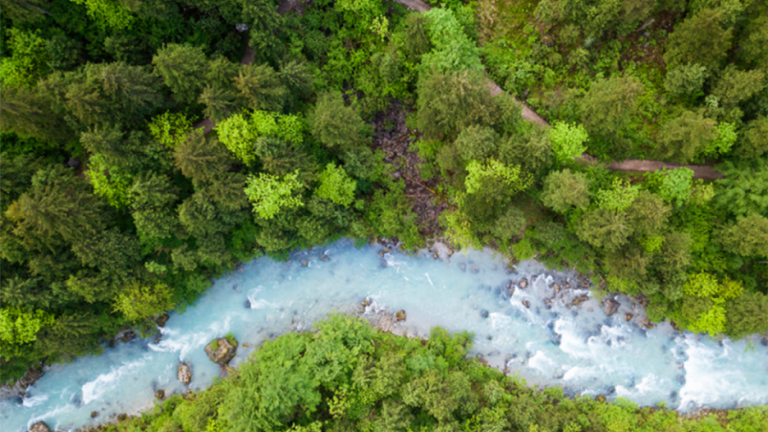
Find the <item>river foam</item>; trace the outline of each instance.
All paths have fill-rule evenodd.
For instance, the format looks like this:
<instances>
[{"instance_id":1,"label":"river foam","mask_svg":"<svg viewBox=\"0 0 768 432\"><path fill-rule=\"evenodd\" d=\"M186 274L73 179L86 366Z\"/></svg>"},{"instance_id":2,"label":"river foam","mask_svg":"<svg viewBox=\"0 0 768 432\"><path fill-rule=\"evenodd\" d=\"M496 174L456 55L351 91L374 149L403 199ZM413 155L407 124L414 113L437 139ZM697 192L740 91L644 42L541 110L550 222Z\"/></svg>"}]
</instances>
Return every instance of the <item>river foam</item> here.
<instances>
[{"instance_id":1,"label":"river foam","mask_svg":"<svg viewBox=\"0 0 768 432\"><path fill-rule=\"evenodd\" d=\"M27 398L0 400L0 419L6 432L22 431L37 420L44 420L53 429L65 430L102 422L120 413L133 414L152 405L155 391L162 388L167 395L205 388L220 374L219 367L208 360L202 349L213 338L232 332L242 344L232 365L240 364L261 342L289 331L305 330L332 311L358 313L361 299L370 298L369 315L382 308L407 311L407 320L395 326L395 331L414 336L427 336L431 327L439 325L452 331L468 330L475 333L475 354L482 354L489 364L525 378L530 385L561 385L571 394L605 395L610 399L623 396L644 406L665 402L669 407L689 411L698 407L725 408L768 403L768 348L757 343L723 341L677 333L667 323L646 331L637 326L638 313L624 296L617 299L622 304L615 316L607 317L587 289L563 289L556 295L553 283L579 285L576 273L552 271L533 261L522 262L514 271L505 270L505 262L490 251L461 253L435 260L427 250L415 258L398 252L386 253L379 246L354 247L351 241L342 241L322 249L293 252L290 262L277 263L265 257L244 265L241 270L218 279L196 305L188 307L183 314L172 313L159 341L138 339L109 348L100 356L80 358L69 364L54 365L30 388ZM176 368L181 360L192 366L193 382L186 387L176 379ZM509 295L507 285L525 277L530 285ZM581 295L589 297L578 306L572 304ZM634 314L633 322L624 321L627 312Z\"/></svg>"}]
</instances>

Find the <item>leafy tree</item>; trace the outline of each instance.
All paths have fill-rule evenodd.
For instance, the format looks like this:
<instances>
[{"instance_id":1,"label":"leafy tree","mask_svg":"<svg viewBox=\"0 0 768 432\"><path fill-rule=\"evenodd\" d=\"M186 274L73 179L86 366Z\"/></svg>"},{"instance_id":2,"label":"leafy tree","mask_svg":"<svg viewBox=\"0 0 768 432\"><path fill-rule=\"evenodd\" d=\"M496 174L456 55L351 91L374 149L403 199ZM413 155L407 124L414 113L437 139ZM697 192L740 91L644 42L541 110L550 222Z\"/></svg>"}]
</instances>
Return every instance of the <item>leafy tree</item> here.
<instances>
[{"instance_id":1,"label":"leafy tree","mask_svg":"<svg viewBox=\"0 0 768 432\"><path fill-rule=\"evenodd\" d=\"M461 131L458 136L454 144L464 160L481 160L493 153L496 148L496 145L499 138L498 134L490 127L484 126L473 125Z\"/></svg>"},{"instance_id":2,"label":"leafy tree","mask_svg":"<svg viewBox=\"0 0 768 432\"><path fill-rule=\"evenodd\" d=\"M545 179L542 194L542 203L546 206L560 213L566 213L572 208L585 209L588 207L590 194L589 187L589 181L584 173L573 172L569 169L551 172Z\"/></svg>"},{"instance_id":3,"label":"leafy tree","mask_svg":"<svg viewBox=\"0 0 768 432\"><path fill-rule=\"evenodd\" d=\"M360 116L352 106L345 106L341 93L335 92L326 92L319 96L317 104L311 112L308 118L311 132L318 140L329 147L341 150L349 150L363 143L365 136L365 124Z\"/></svg>"},{"instance_id":4,"label":"leafy tree","mask_svg":"<svg viewBox=\"0 0 768 432\"><path fill-rule=\"evenodd\" d=\"M681 115L669 121L661 128L659 139L661 153L666 159L682 163L687 163L699 152L707 148L708 144L717 138L718 133L715 120L703 117L701 113L695 113L691 111L684 111Z\"/></svg>"},{"instance_id":5,"label":"leafy tree","mask_svg":"<svg viewBox=\"0 0 768 432\"><path fill-rule=\"evenodd\" d=\"M471 194L479 192L489 182L497 182L503 184L510 194L524 190L530 183L530 179L524 174L523 174L518 166L509 166L501 163L494 159L490 159L485 163L481 163L477 161L471 161L466 167L468 174L465 183L467 193Z\"/></svg>"},{"instance_id":6,"label":"leafy tree","mask_svg":"<svg viewBox=\"0 0 768 432\"><path fill-rule=\"evenodd\" d=\"M456 136L459 132L472 125L492 125L494 121L494 103L486 84L486 78L480 73L468 71L445 73L432 71L420 74L417 91L418 127L427 137L439 139L446 136L451 137Z\"/></svg>"},{"instance_id":7,"label":"leafy tree","mask_svg":"<svg viewBox=\"0 0 768 432\"><path fill-rule=\"evenodd\" d=\"M327 199L337 204L347 207L354 201L354 194L358 183L354 179L350 178L342 167L336 167L334 163L329 163L320 175L318 179L319 185L315 192L318 197Z\"/></svg>"},{"instance_id":8,"label":"leafy tree","mask_svg":"<svg viewBox=\"0 0 768 432\"><path fill-rule=\"evenodd\" d=\"M71 139L73 134L63 117L56 113L44 93L24 88L14 88L3 85L0 89L0 128L5 131L12 131L22 136L32 136L51 143L65 143Z\"/></svg>"},{"instance_id":9,"label":"leafy tree","mask_svg":"<svg viewBox=\"0 0 768 432\"><path fill-rule=\"evenodd\" d=\"M37 339L37 335L43 326L50 325L53 323L53 316L47 314L42 310L36 310L33 312L27 312L17 308L2 308L0 311L0 341L5 349L7 345L21 345L33 342ZM2 356L6 358L14 354L3 349Z\"/></svg>"},{"instance_id":10,"label":"leafy tree","mask_svg":"<svg viewBox=\"0 0 768 432\"><path fill-rule=\"evenodd\" d=\"M644 238L646 249L656 250L662 244L652 244L655 242L663 242L664 240L660 233L664 229L671 210L669 206L665 204L660 197L646 190L641 190L627 210L628 215L635 235Z\"/></svg>"},{"instance_id":11,"label":"leafy tree","mask_svg":"<svg viewBox=\"0 0 768 432\"><path fill-rule=\"evenodd\" d=\"M116 301L115 309L124 315L127 320L134 322L157 316L173 308L172 291L167 285L160 283L153 286L145 286L137 282L128 287L124 293L119 295Z\"/></svg>"},{"instance_id":12,"label":"leafy tree","mask_svg":"<svg viewBox=\"0 0 768 432\"><path fill-rule=\"evenodd\" d=\"M755 164L743 163L739 164L727 163L723 164L723 173L726 177L716 181L717 185L716 194L714 200L720 207L737 216L744 216L754 213L768 216L768 162L765 158L755 160Z\"/></svg>"},{"instance_id":13,"label":"leafy tree","mask_svg":"<svg viewBox=\"0 0 768 432\"><path fill-rule=\"evenodd\" d=\"M749 335L768 331L768 298L765 294L754 292L744 292L742 295L727 302L725 307L727 320L726 325L726 333L731 339L737 340Z\"/></svg>"},{"instance_id":14,"label":"leafy tree","mask_svg":"<svg viewBox=\"0 0 768 432\"><path fill-rule=\"evenodd\" d=\"M514 238L521 237L527 225L525 214L518 207L511 206L495 221L491 229L491 233L496 237L503 240L508 240Z\"/></svg>"},{"instance_id":15,"label":"leafy tree","mask_svg":"<svg viewBox=\"0 0 768 432\"><path fill-rule=\"evenodd\" d=\"M665 79L664 86L667 92L673 96L682 99L692 101L704 95L702 88L708 75L706 67L696 64L682 64L668 71Z\"/></svg>"},{"instance_id":16,"label":"leafy tree","mask_svg":"<svg viewBox=\"0 0 768 432\"><path fill-rule=\"evenodd\" d=\"M157 142L170 149L174 149L188 138L192 132L192 122L182 113L172 113L168 111L163 114L153 117L148 126L152 136Z\"/></svg>"},{"instance_id":17,"label":"leafy tree","mask_svg":"<svg viewBox=\"0 0 768 432\"><path fill-rule=\"evenodd\" d=\"M737 147L735 153L740 156L746 159L751 159L759 157L768 151L768 122L768 116L761 116L749 122L744 129L742 138Z\"/></svg>"},{"instance_id":18,"label":"leafy tree","mask_svg":"<svg viewBox=\"0 0 768 432\"><path fill-rule=\"evenodd\" d=\"M720 77L715 86L712 93L718 97L718 101L725 107L733 106L739 103L747 100L762 90L765 86L764 82L765 78L765 74L759 70L741 71L733 67L728 67Z\"/></svg>"},{"instance_id":19,"label":"leafy tree","mask_svg":"<svg viewBox=\"0 0 768 432\"><path fill-rule=\"evenodd\" d=\"M242 104L234 90L228 87L219 85L206 85L203 90L200 97L199 102L206 106L204 114L214 122L219 122L225 119L232 113L236 112Z\"/></svg>"},{"instance_id":20,"label":"leafy tree","mask_svg":"<svg viewBox=\"0 0 768 432\"><path fill-rule=\"evenodd\" d=\"M4 15L8 17L15 22L22 23L34 23L44 19L46 16L50 15L51 3L45 0L3 0L0 4L2 7Z\"/></svg>"},{"instance_id":21,"label":"leafy tree","mask_svg":"<svg viewBox=\"0 0 768 432\"><path fill-rule=\"evenodd\" d=\"M575 232L579 238L593 246L607 249L608 250L617 250L626 243L631 230L625 213L607 209L601 208L586 213L577 223L575 227Z\"/></svg>"},{"instance_id":22,"label":"leafy tree","mask_svg":"<svg viewBox=\"0 0 768 432\"><path fill-rule=\"evenodd\" d=\"M722 122L717 125L717 135L715 139L708 144L701 150L701 154L708 156L713 156L724 155L730 152L731 149L738 139L738 134L736 130L736 126L734 123Z\"/></svg>"},{"instance_id":23,"label":"leafy tree","mask_svg":"<svg viewBox=\"0 0 768 432\"><path fill-rule=\"evenodd\" d=\"M194 104L198 99L200 95L208 67L206 56L201 47L195 47L188 45L168 44L158 50L153 58L154 74L160 77L178 102L186 104Z\"/></svg>"},{"instance_id":24,"label":"leafy tree","mask_svg":"<svg viewBox=\"0 0 768 432\"><path fill-rule=\"evenodd\" d=\"M207 137L199 133L194 133L189 138L174 149L174 156L175 166L181 171L183 175L196 181L203 182L212 181L225 172L228 167L232 162L228 155L225 147L221 144L217 138L211 136Z\"/></svg>"},{"instance_id":25,"label":"leafy tree","mask_svg":"<svg viewBox=\"0 0 768 432\"><path fill-rule=\"evenodd\" d=\"M283 26L283 18L278 12L274 3L268 0L257 0L244 4L242 8L242 22L249 23L249 46L253 48L260 60L265 61L273 61L279 57L282 51L282 44L278 35Z\"/></svg>"},{"instance_id":26,"label":"leafy tree","mask_svg":"<svg viewBox=\"0 0 768 432\"><path fill-rule=\"evenodd\" d=\"M725 250L734 253L744 256L763 257L768 258L768 218L755 214L750 214L746 216L740 216L735 224L730 224L723 228L718 237Z\"/></svg>"},{"instance_id":27,"label":"leafy tree","mask_svg":"<svg viewBox=\"0 0 768 432\"><path fill-rule=\"evenodd\" d=\"M280 210L300 207L304 205L300 197L293 196L294 192L299 190L304 186L297 180L299 173L298 169L292 174L285 175L282 179L273 175L261 173L257 176L249 176L247 182L245 192L249 199L253 204L253 208L260 218L269 220L273 218Z\"/></svg>"},{"instance_id":28,"label":"leafy tree","mask_svg":"<svg viewBox=\"0 0 768 432\"><path fill-rule=\"evenodd\" d=\"M131 213L140 238L144 243L152 239L162 239L171 237L179 226L174 207L179 199L179 192L168 176L150 171L137 177L131 189Z\"/></svg>"},{"instance_id":29,"label":"leafy tree","mask_svg":"<svg viewBox=\"0 0 768 432\"><path fill-rule=\"evenodd\" d=\"M70 0L77 4L85 5L89 15L100 27L105 29L109 28L117 30L130 28L134 22L135 18L125 6L119 2L111 0Z\"/></svg>"},{"instance_id":30,"label":"leafy tree","mask_svg":"<svg viewBox=\"0 0 768 432\"><path fill-rule=\"evenodd\" d=\"M500 161L506 164L519 164L524 171L532 174L539 175L549 168L553 157L553 153L548 131L543 128L535 127L525 134L511 134L501 139L497 153Z\"/></svg>"},{"instance_id":31,"label":"leafy tree","mask_svg":"<svg viewBox=\"0 0 768 432\"><path fill-rule=\"evenodd\" d=\"M110 205L116 208L124 208L130 204L130 188L132 184L132 176L126 174L119 167L109 166L106 160L102 154L95 154L89 160L89 169L85 173L87 179L94 189L94 193L99 196L105 198Z\"/></svg>"},{"instance_id":32,"label":"leafy tree","mask_svg":"<svg viewBox=\"0 0 768 432\"><path fill-rule=\"evenodd\" d=\"M12 53L10 56L6 55L0 67L0 81L4 86L13 87L32 87L49 69L47 65L47 52L45 42L40 36L39 32L22 31L16 28L9 28L8 47Z\"/></svg>"},{"instance_id":33,"label":"leafy tree","mask_svg":"<svg viewBox=\"0 0 768 432\"><path fill-rule=\"evenodd\" d=\"M631 120L637 108L637 99L645 87L635 78L631 76L625 76L598 80L591 85L589 90L580 102L579 106L583 123L590 135L611 142L616 149L621 149L626 127ZM613 149L614 154L619 150Z\"/></svg>"},{"instance_id":34,"label":"leafy tree","mask_svg":"<svg viewBox=\"0 0 768 432\"><path fill-rule=\"evenodd\" d=\"M423 14L427 19L426 27L429 38L432 43L433 49L422 56L422 67L424 71L436 71L443 73L471 70L478 71L483 69L477 45L466 36L463 27L452 10L444 8L433 8Z\"/></svg>"},{"instance_id":35,"label":"leafy tree","mask_svg":"<svg viewBox=\"0 0 768 432\"><path fill-rule=\"evenodd\" d=\"M588 138L588 134L582 125L572 125L562 122L555 122L550 132L550 140L555 157L558 163L565 164L572 162L575 158L579 158L587 150L584 144Z\"/></svg>"},{"instance_id":36,"label":"leafy tree","mask_svg":"<svg viewBox=\"0 0 768 432\"><path fill-rule=\"evenodd\" d=\"M716 71L720 69L721 64L725 59L732 43L732 30L723 26L723 12L717 9L705 9L675 26L669 38L664 58L667 67L671 69L679 65L688 64L698 64L710 71ZM708 34L707 38L700 37L701 34Z\"/></svg>"},{"instance_id":37,"label":"leafy tree","mask_svg":"<svg viewBox=\"0 0 768 432\"><path fill-rule=\"evenodd\" d=\"M645 173L646 185L657 193L666 202L677 206L681 206L687 203L691 199L694 172L691 169L684 167L669 170L665 169L660 171Z\"/></svg>"},{"instance_id":38,"label":"leafy tree","mask_svg":"<svg viewBox=\"0 0 768 432\"><path fill-rule=\"evenodd\" d=\"M618 178L614 178L610 187L606 189L600 189L597 193L595 197L600 208L620 212L625 210L631 206L639 193L639 188L630 184L624 179Z\"/></svg>"},{"instance_id":39,"label":"leafy tree","mask_svg":"<svg viewBox=\"0 0 768 432\"><path fill-rule=\"evenodd\" d=\"M247 165L252 165L256 159L254 144L259 135L249 120L242 114L235 114L215 126L220 141L239 159Z\"/></svg>"},{"instance_id":40,"label":"leafy tree","mask_svg":"<svg viewBox=\"0 0 768 432\"><path fill-rule=\"evenodd\" d=\"M234 78L235 85L239 91L247 106L254 110L280 111L283 105L287 89L282 84L279 76L275 70L267 65L248 65L241 67L238 76Z\"/></svg>"},{"instance_id":41,"label":"leafy tree","mask_svg":"<svg viewBox=\"0 0 768 432\"><path fill-rule=\"evenodd\" d=\"M82 238L89 238L103 229L104 221L103 205L83 183L64 167L55 165L38 171L32 179L32 187L8 208L6 214L15 224L15 231L21 235L30 235L48 237L58 235L69 243Z\"/></svg>"}]
</instances>

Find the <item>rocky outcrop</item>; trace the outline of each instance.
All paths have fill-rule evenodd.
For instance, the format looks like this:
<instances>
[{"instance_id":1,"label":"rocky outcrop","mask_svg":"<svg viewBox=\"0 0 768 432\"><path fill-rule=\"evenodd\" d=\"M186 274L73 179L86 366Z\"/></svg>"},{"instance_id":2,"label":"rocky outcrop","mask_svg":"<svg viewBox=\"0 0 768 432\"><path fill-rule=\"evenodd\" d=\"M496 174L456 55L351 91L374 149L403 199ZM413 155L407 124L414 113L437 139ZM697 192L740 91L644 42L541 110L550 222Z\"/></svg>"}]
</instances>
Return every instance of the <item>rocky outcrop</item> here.
<instances>
[{"instance_id":1,"label":"rocky outcrop","mask_svg":"<svg viewBox=\"0 0 768 432\"><path fill-rule=\"evenodd\" d=\"M612 299L607 299L605 302L604 313L605 311L606 316L611 316L615 314L618 310L620 306L620 303Z\"/></svg>"},{"instance_id":2,"label":"rocky outcrop","mask_svg":"<svg viewBox=\"0 0 768 432\"><path fill-rule=\"evenodd\" d=\"M578 306L589 299L587 295L583 295L576 297L572 300L572 303L574 306Z\"/></svg>"},{"instance_id":3,"label":"rocky outcrop","mask_svg":"<svg viewBox=\"0 0 768 432\"><path fill-rule=\"evenodd\" d=\"M205 347L205 351L209 359L223 368L227 366L230 361L235 357L238 343L236 339L232 337L228 338L218 338L213 340Z\"/></svg>"},{"instance_id":4,"label":"rocky outcrop","mask_svg":"<svg viewBox=\"0 0 768 432\"><path fill-rule=\"evenodd\" d=\"M156 323L158 327L164 327L168 320L169 320L169 316L167 314L163 314L156 319Z\"/></svg>"},{"instance_id":5,"label":"rocky outcrop","mask_svg":"<svg viewBox=\"0 0 768 432\"><path fill-rule=\"evenodd\" d=\"M190 365L183 362L178 365L177 372L177 376L178 380L184 384L189 384L192 380L192 371Z\"/></svg>"},{"instance_id":6,"label":"rocky outcrop","mask_svg":"<svg viewBox=\"0 0 768 432\"><path fill-rule=\"evenodd\" d=\"M44 422L40 421L40 422L35 423L29 428L29 432L50 432L50 430L48 426Z\"/></svg>"},{"instance_id":7,"label":"rocky outcrop","mask_svg":"<svg viewBox=\"0 0 768 432\"><path fill-rule=\"evenodd\" d=\"M406 319L406 313L404 310L400 310L396 312L395 317L395 322L405 321Z\"/></svg>"}]
</instances>

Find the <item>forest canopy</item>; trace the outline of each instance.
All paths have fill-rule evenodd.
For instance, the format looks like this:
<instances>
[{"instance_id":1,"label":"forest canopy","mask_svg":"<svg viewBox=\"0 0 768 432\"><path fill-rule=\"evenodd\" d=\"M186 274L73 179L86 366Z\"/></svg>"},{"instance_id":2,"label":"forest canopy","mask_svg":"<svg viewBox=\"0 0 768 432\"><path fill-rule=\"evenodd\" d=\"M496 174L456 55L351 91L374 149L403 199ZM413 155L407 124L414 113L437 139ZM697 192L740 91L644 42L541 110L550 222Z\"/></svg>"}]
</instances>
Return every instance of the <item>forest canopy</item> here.
<instances>
[{"instance_id":1,"label":"forest canopy","mask_svg":"<svg viewBox=\"0 0 768 432\"><path fill-rule=\"evenodd\" d=\"M768 331L768 5L763 1L731 1L431 0L431 10L419 14L396 2L323 0L278 9L277 1L113 0L2 0L0 59L0 266L0 373L4 380L18 377L31 365L64 360L96 350L126 326L152 331L157 316L195 301L216 276L260 255L283 259L291 249L321 245L344 236L363 241L384 236L410 252L436 238L458 247L492 246L512 260L535 258L554 268L572 267L589 276L595 288L637 296L653 322L670 319L681 329L735 338ZM692 165L641 173L609 170L609 163L629 158ZM533 123L522 103L535 110L544 120ZM718 175L699 175L701 165Z\"/></svg>"}]
</instances>

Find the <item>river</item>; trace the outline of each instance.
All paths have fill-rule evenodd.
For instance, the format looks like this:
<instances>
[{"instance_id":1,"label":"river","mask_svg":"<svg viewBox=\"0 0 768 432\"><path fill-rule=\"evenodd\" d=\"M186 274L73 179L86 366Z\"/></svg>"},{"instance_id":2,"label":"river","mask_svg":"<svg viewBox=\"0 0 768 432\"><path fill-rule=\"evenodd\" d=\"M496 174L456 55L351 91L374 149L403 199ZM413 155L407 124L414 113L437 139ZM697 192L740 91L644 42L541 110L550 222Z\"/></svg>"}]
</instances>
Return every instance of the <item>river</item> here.
<instances>
[{"instance_id":1,"label":"river","mask_svg":"<svg viewBox=\"0 0 768 432\"><path fill-rule=\"evenodd\" d=\"M104 422L121 413L133 414L152 406L156 389L163 389L167 395L205 388L219 375L219 368L206 357L202 348L213 338L232 332L241 344L233 366L243 361L261 341L290 331L311 329L312 323L334 311L355 312L364 298L370 298L369 315L378 309L406 310L407 320L395 326L395 331L413 336L427 336L431 327L439 325L452 331L468 330L475 333L474 354L482 354L489 363L525 378L530 385L562 385L570 394L605 395L609 399L623 396L643 406L662 402L683 412L699 407L732 408L754 404L768 404L768 348L754 339L734 342L678 333L665 323L647 331L637 325L642 315L626 297L619 297L620 309L609 318L594 298L573 307L572 298L591 293L584 289L563 289L556 296L552 284L579 286L576 272L554 272L534 261L521 262L513 271L505 269L505 261L490 251L468 251L434 259L426 249L416 257L396 252L384 254L381 246L356 247L347 239L323 248L293 252L289 262L276 262L268 258L259 258L217 280L202 298L183 313L172 313L159 341L138 338L104 350L103 354L49 367L45 375L27 390L29 396L0 401L0 419L6 432L23 431L32 424L43 419L53 430L66 430ZM179 360L191 363L194 381L187 387L175 378ZM507 286L526 277L530 285L509 295ZM553 298L550 310L544 300ZM627 323L627 311L635 316Z\"/></svg>"}]
</instances>

